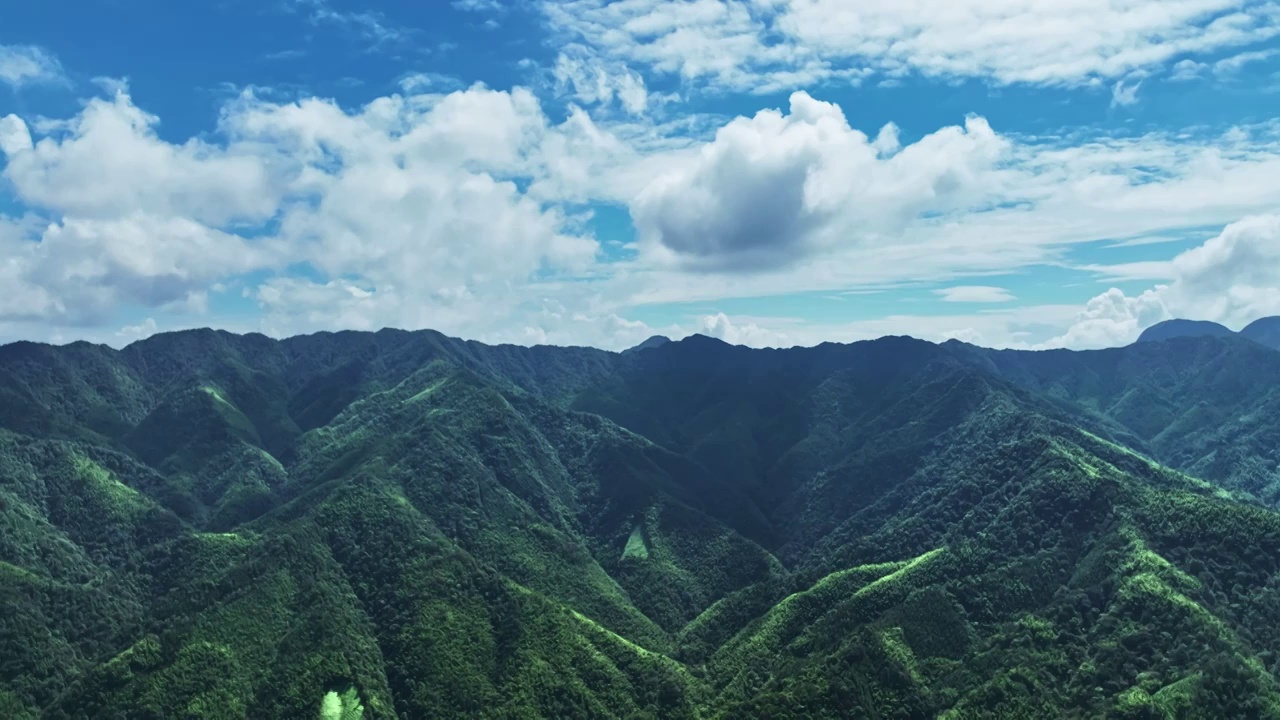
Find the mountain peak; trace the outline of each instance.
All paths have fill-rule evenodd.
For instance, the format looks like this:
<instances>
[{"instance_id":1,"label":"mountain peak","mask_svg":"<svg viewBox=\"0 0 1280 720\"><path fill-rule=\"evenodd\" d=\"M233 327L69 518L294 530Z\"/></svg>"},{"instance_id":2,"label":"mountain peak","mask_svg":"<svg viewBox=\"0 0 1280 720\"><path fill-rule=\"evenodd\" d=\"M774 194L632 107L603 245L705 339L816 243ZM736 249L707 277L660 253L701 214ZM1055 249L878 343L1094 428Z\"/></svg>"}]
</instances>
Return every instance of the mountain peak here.
<instances>
[{"instance_id":1,"label":"mountain peak","mask_svg":"<svg viewBox=\"0 0 1280 720\"><path fill-rule=\"evenodd\" d=\"M1240 331L1240 335L1270 348L1280 350L1280 315L1258 319Z\"/></svg>"},{"instance_id":2,"label":"mountain peak","mask_svg":"<svg viewBox=\"0 0 1280 720\"><path fill-rule=\"evenodd\" d=\"M667 336L655 335L634 346L623 351L623 353L630 353L662 346L672 342Z\"/></svg>"},{"instance_id":3,"label":"mountain peak","mask_svg":"<svg viewBox=\"0 0 1280 720\"><path fill-rule=\"evenodd\" d=\"M1179 319L1173 319L1156 324L1144 331L1139 338L1137 342L1158 342L1180 337L1223 337L1235 335L1230 329L1216 322Z\"/></svg>"},{"instance_id":4,"label":"mountain peak","mask_svg":"<svg viewBox=\"0 0 1280 720\"><path fill-rule=\"evenodd\" d=\"M721 346L733 346L733 344L716 337L702 333L694 333L683 338L678 341L673 341L672 344L694 347Z\"/></svg>"}]
</instances>

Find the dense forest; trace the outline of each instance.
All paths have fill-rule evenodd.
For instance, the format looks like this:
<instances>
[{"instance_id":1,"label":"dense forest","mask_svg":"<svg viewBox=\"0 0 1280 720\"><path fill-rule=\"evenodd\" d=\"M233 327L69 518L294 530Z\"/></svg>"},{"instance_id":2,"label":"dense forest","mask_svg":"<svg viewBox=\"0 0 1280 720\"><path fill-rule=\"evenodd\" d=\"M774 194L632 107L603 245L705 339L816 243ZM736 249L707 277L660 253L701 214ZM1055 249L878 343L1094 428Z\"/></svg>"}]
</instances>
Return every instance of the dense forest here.
<instances>
[{"instance_id":1,"label":"dense forest","mask_svg":"<svg viewBox=\"0 0 1280 720\"><path fill-rule=\"evenodd\" d=\"M699 336L614 353L582 348L488 346L428 332L326 333L283 340L205 330L157 335L129 346L8 344L0 354L0 718L880 718L1280 718L1280 351L1275 322L1245 334L1163 331L1131 347L1092 352L1019 352L901 339L758 351Z\"/></svg>"}]
</instances>

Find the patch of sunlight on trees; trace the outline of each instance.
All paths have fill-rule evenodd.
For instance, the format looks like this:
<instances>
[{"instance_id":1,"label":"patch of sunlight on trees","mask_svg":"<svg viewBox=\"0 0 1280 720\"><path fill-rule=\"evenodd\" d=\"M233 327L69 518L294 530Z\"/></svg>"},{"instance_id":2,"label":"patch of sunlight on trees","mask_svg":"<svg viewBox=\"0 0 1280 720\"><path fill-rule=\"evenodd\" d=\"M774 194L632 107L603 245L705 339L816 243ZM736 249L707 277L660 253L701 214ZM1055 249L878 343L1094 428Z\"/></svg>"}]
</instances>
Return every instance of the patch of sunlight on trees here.
<instances>
[{"instance_id":1,"label":"patch of sunlight on trees","mask_svg":"<svg viewBox=\"0 0 1280 720\"><path fill-rule=\"evenodd\" d=\"M328 691L323 697L320 710L319 720L360 720L364 715L364 708L360 702L358 693L353 686L340 694L333 690Z\"/></svg>"}]
</instances>

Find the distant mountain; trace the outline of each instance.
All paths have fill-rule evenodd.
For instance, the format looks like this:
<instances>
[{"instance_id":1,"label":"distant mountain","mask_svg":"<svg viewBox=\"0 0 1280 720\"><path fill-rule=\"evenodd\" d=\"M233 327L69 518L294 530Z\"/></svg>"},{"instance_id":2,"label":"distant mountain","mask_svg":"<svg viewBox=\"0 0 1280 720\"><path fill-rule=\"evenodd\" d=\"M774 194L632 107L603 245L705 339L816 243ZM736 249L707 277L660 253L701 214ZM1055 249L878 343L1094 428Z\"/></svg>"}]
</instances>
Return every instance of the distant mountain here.
<instances>
[{"instance_id":1,"label":"distant mountain","mask_svg":"<svg viewBox=\"0 0 1280 720\"><path fill-rule=\"evenodd\" d=\"M1258 343L1280 351L1280 317L1268 317L1257 320L1241 330L1239 334Z\"/></svg>"},{"instance_id":2,"label":"distant mountain","mask_svg":"<svg viewBox=\"0 0 1280 720\"><path fill-rule=\"evenodd\" d=\"M671 342L670 338L655 335L636 345L628 349L623 351L624 354L652 348L660 347Z\"/></svg>"},{"instance_id":3,"label":"distant mountain","mask_svg":"<svg viewBox=\"0 0 1280 720\"><path fill-rule=\"evenodd\" d=\"M1138 342L1156 342L1185 337L1224 337L1237 335L1272 349L1280 350L1280 317L1267 317L1255 321L1238 333L1234 332L1222 325L1213 322L1176 319L1159 323L1147 329L1139 338Z\"/></svg>"},{"instance_id":4,"label":"distant mountain","mask_svg":"<svg viewBox=\"0 0 1280 720\"><path fill-rule=\"evenodd\" d=\"M1175 319L1159 323L1145 330L1139 338L1137 342L1155 342L1182 337L1224 337L1236 334L1228 328L1215 322Z\"/></svg>"},{"instance_id":5,"label":"distant mountain","mask_svg":"<svg viewBox=\"0 0 1280 720\"><path fill-rule=\"evenodd\" d=\"M62 347L25 343L0 347L0 717L691 718L1280 717L1280 354L1240 337L1188 337L1174 354L1155 342L1096 352L1012 352L894 337L854 344L757 351L698 336L618 354L585 348L489 346L429 332L325 333L282 340L205 330L158 335L119 351L82 342Z\"/></svg>"}]
</instances>

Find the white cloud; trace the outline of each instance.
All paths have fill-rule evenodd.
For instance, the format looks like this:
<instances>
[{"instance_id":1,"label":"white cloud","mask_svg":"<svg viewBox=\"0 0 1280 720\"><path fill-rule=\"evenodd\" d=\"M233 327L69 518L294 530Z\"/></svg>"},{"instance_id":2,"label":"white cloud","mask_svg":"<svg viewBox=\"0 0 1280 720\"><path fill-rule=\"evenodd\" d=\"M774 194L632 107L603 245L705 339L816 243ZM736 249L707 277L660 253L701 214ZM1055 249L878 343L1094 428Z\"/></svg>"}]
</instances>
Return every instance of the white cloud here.
<instances>
[{"instance_id":1,"label":"white cloud","mask_svg":"<svg viewBox=\"0 0 1280 720\"><path fill-rule=\"evenodd\" d=\"M500 0L453 0L452 5L456 9L468 12L500 12L506 9Z\"/></svg>"},{"instance_id":2,"label":"white cloud","mask_svg":"<svg viewBox=\"0 0 1280 720\"><path fill-rule=\"evenodd\" d=\"M901 149L900 131L897 125L891 122L882 127L872 145L880 156L885 156L892 155Z\"/></svg>"},{"instance_id":3,"label":"white cloud","mask_svg":"<svg viewBox=\"0 0 1280 720\"><path fill-rule=\"evenodd\" d=\"M541 138L549 130L536 98L522 88L507 94L478 87L448 95L382 99L351 115L328 101L310 100L282 106L248 97L227 116L224 126L242 142L281 150L298 164L290 171L318 201L289 207L282 220L282 235L318 246L313 262L336 275L390 263L385 270L402 276L402 284L447 279L501 282L535 271L544 260L555 266L580 265L594 254L595 244L589 240L560 233L561 215L526 198L506 176L524 173ZM462 271L480 262L474 271Z\"/></svg>"},{"instance_id":4,"label":"white cloud","mask_svg":"<svg viewBox=\"0 0 1280 720\"><path fill-rule=\"evenodd\" d=\"M66 78L58 59L38 46L28 45L0 45L0 81L16 89L26 85L66 83Z\"/></svg>"},{"instance_id":5,"label":"white cloud","mask_svg":"<svg viewBox=\"0 0 1280 720\"><path fill-rule=\"evenodd\" d=\"M755 347L787 347L786 334L763 328L753 322L735 322L722 312L714 315L705 316L700 319L697 326L698 333L719 339L731 344Z\"/></svg>"},{"instance_id":6,"label":"white cloud","mask_svg":"<svg viewBox=\"0 0 1280 720\"><path fill-rule=\"evenodd\" d=\"M724 131L694 154L680 155L631 205L643 241L637 261L616 267L608 286L621 305L692 302L900 285L912 282L944 282L995 275L1042 264L1071 266L1066 254L1073 245L1106 241L1140 243L1185 235L1189 228L1224 225L1244 216L1280 208L1280 187L1269 180L1280 173L1280 126L1239 127L1215 137L1183 133L1038 139L994 137L1004 147L995 163L978 163L963 183L964 193L949 207L928 206L946 195L926 194L928 214L899 212L912 184L885 182L874 165L853 163L837 143L820 144L821 153L812 153L813 128L793 117L774 113L767 123L743 117L730 123L736 141L727 143ZM826 185L845 201L834 215L816 216L823 205L789 199L789 208L801 208L788 226L775 216L784 193L771 189L782 168L802 166L812 154L821 154L840 167L877 181L869 201L858 203L857 184L833 182ZM751 222L750 213L765 205L775 214L769 221L802 233L774 235L788 241L763 247L723 241L778 226ZM904 151L889 158L900 169L922 164L916 179L944 167L954 155L919 142L915 159ZM1163 267L1115 267L1116 278L1166 272ZM968 142L965 131L955 128L936 134ZM678 253L660 240L690 238ZM648 192L671 204L643 207ZM1102 255L1099 262L1080 268L1108 275ZM669 227L690 229L682 236L658 235ZM874 149L863 149L861 155L884 163ZM742 193L758 182L760 197ZM688 282L689 268L702 273L696 282ZM723 157L748 159L735 167ZM795 176L812 179L812 168Z\"/></svg>"},{"instance_id":7,"label":"white cloud","mask_svg":"<svg viewBox=\"0 0 1280 720\"><path fill-rule=\"evenodd\" d=\"M159 332L158 325L154 318L148 317L137 325L125 326L114 334L126 344L138 340L144 339Z\"/></svg>"},{"instance_id":8,"label":"white cloud","mask_svg":"<svg viewBox=\"0 0 1280 720\"><path fill-rule=\"evenodd\" d=\"M428 92L450 92L467 88L465 83L453 76L435 72L415 72L406 75L399 79L398 85L404 93L412 95L422 94Z\"/></svg>"},{"instance_id":9,"label":"white cloud","mask_svg":"<svg viewBox=\"0 0 1280 720\"><path fill-rule=\"evenodd\" d=\"M352 12L335 10L328 0L296 0L299 6L309 10L311 22L315 24L329 24L348 29L358 34L370 44L371 49L398 47L408 43L416 33L413 29L399 26L388 20L382 13L375 11Z\"/></svg>"},{"instance_id":10,"label":"white cloud","mask_svg":"<svg viewBox=\"0 0 1280 720\"><path fill-rule=\"evenodd\" d=\"M154 308L180 302L188 308L201 306L208 287L219 278L271 265L275 249L248 242L241 238L181 217L158 217L138 212L111 219L68 219L48 226L34 252L28 278L42 287L56 289L68 320L75 323L101 318L119 303L133 303Z\"/></svg>"},{"instance_id":11,"label":"white cloud","mask_svg":"<svg viewBox=\"0 0 1280 720\"><path fill-rule=\"evenodd\" d=\"M843 78L854 82L864 74L859 68L834 68L829 62L803 50L791 42L775 43L767 40L770 29L767 19L774 14L771 0L698 0L674 3L650 0L610 3L603 0L562 0L541 3L552 29L592 48L605 57L691 81L706 81L722 89L760 93L774 92L806 86L818 80Z\"/></svg>"},{"instance_id":12,"label":"white cloud","mask_svg":"<svg viewBox=\"0 0 1280 720\"><path fill-rule=\"evenodd\" d=\"M1049 340L1042 346L1048 348L1063 347L1075 349L1092 349L1124 345L1136 340L1142 329L1170 317L1168 311L1156 291L1148 291L1135 298L1129 298L1120 290L1113 288L1090 300L1065 333Z\"/></svg>"},{"instance_id":13,"label":"white cloud","mask_svg":"<svg viewBox=\"0 0 1280 720\"><path fill-rule=\"evenodd\" d=\"M677 262L699 269L758 269L789 265L816 251L836 245L856 245L901 229L922 213L947 211L984 202L993 188L983 184L986 174L1007 147L982 118L969 118L963 127L944 128L885 158L880 151L896 146L896 141L870 141L866 135L850 127L841 109L800 92L791 95L789 115L767 109L750 118L738 118L721 129L695 160L654 180L632 203L632 212L642 243L674 255Z\"/></svg>"},{"instance_id":14,"label":"white cloud","mask_svg":"<svg viewBox=\"0 0 1280 720\"><path fill-rule=\"evenodd\" d=\"M524 195L513 181L538 167L531 156L550 129L536 99L526 89L503 93L478 87L450 94L383 98L354 113L315 98L291 104L270 103L247 93L224 109L220 124L225 143L167 143L154 135L155 118L136 107L126 93L89 101L81 113L32 145L26 124L13 116L0 121L0 139L9 159L3 173L22 202L51 216L47 228L7 253L6 273L44 294L42 303L27 302L22 314L65 323L101 323L121 304L200 311L211 285L242 273L307 263L329 279L317 282L275 278L254 291L272 322L328 318L355 326L393 324L434 327L454 313L449 330L463 333L477 318L488 317L504 304L511 310L524 300L519 289L535 277L582 270L593 260L596 242L567 231L562 213Z\"/></svg>"},{"instance_id":15,"label":"white cloud","mask_svg":"<svg viewBox=\"0 0 1280 720\"><path fill-rule=\"evenodd\" d=\"M14 304L0 303L0 320L24 319L75 325L90 325L104 322L123 304L133 303L153 307L171 307L185 312L200 311L210 283L227 274L246 271L266 263L266 251L235 237L182 218L161 218L138 213L110 220L68 219L4 244L6 292Z\"/></svg>"},{"instance_id":16,"label":"white cloud","mask_svg":"<svg viewBox=\"0 0 1280 720\"><path fill-rule=\"evenodd\" d=\"M1221 77L1236 75L1248 64L1265 61L1280 54L1280 49L1271 48L1264 50L1251 51L1236 54L1213 63L1213 70L1215 74Z\"/></svg>"},{"instance_id":17,"label":"white cloud","mask_svg":"<svg viewBox=\"0 0 1280 720\"><path fill-rule=\"evenodd\" d=\"M298 189L314 199L286 207L280 221L280 236L327 279L319 282L279 277L261 286L253 296L263 305L268 325L280 332L329 327L377 328L382 326L425 327L491 337L517 323L535 277L583 271L592 263L598 244L569 230L565 214L522 193L513 179L526 179L540 166L539 149L553 133L535 97L524 88L501 93L479 86L452 94L383 98L352 114L330 102L314 100L283 106L247 96L224 117L224 128L240 143L270 149L294 160Z\"/></svg>"},{"instance_id":18,"label":"white cloud","mask_svg":"<svg viewBox=\"0 0 1280 720\"><path fill-rule=\"evenodd\" d=\"M553 72L557 94L566 94L584 103L608 105L616 98L620 106L632 114L641 114L648 104L648 92L643 78L624 64L617 62L610 63L593 56L582 45L570 45L559 52Z\"/></svg>"},{"instance_id":19,"label":"white cloud","mask_svg":"<svg viewBox=\"0 0 1280 720\"><path fill-rule=\"evenodd\" d=\"M946 333L946 340L954 340L975 345L984 345L985 341L982 333L974 328L965 327L950 331Z\"/></svg>"},{"instance_id":20,"label":"white cloud","mask_svg":"<svg viewBox=\"0 0 1280 720\"><path fill-rule=\"evenodd\" d=\"M1280 314L1280 215L1259 215L1230 224L1219 234L1197 247L1178 255L1171 263L1172 281L1131 298L1114 288L1092 300L1065 334L1050 341L1049 346L1082 347L1101 347L1124 344L1135 340L1142 330L1160 321L1174 317L1214 321L1238 328L1260 317Z\"/></svg>"},{"instance_id":21,"label":"white cloud","mask_svg":"<svg viewBox=\"0 0 1280 720\"><path fill-rule=\"evenodd\" d=\"M1139 261L1128 263L1119 263L1107 265L1093 264L1078 266L1077 269L1095 273L1109 281L1158 280L1172 279L1172 263L1168 261Z\"/></svg>"},{"instance_id":22,"label":"white cloud","mask_svg":"<svg viewBox=\"0 0 1280 720\"><path fill-rule=\"evenodd\" d=\"M1113 87L1111 105L1112 108L1129 106L1136 104L1138 100L1138 92L1142 84L1141 80L1136 81L1130 85L1123 80L1116 82Z\"/></svg>"},{"instance_id":23,"label":"white cloud","mask_svg":"<svg viewBox=\"0 0 1280 720\"><path fill-rule=\"evenodd\" d=\"M1199 319L1211 319L1233 326L1241 326L1261 316L1280 314L1280 215L1259 215L1228 225L1222 233L1198 247L1179 255L1173 262L1175 279L1163 294L1175 314L1193 314Z\"/></svg>"},{"instance_id":24,"label":"white cloud","mask_svg":"<svg viewBox=\"0 0 1280 720\"><path fill-rule=\"evenodd\" d=\"M1172 69L1169 78L1170 81L1179 82L1194 80L1200 78L1209 65L1189 59L1185 59L1176 63Z\"/></svg>"},{"instance_id":25,"label":"white cloud","mask_svg":"<svg viewBox=\"0 0 1280 720\"><path fill-rule=\"evenodd\" d=\"M5 289L0 295L0 321L31 321L40 319L52 311L56 304L56 299L48 290L28 282L26 275L29 264L28 259L35 245L34 239L39 234L39 219L32 217L17 219L0 215L0 286Z\"/></svg>"},{"instance_id":26,"label":"white cloud","mask_svg":"<svg viewBox=\"0 0 1280 720\"><path fill-rule=\"evenodd\" d=\"M562 122L549 119L531 90L475 87L445 94L417 85L354 109L314 98L282 103L246 93L224 107L216 133L176 144L156 136L157 119L135 106L123 88L86 104L71 120L25 122L12 116L0 120L7 183L40 220L0 223L0 282L11 293L0 304L0 323L97 324L112 340L122 308L168 327L223 321L198 317L220 283L238 289L261 306L261 329L276 334L338 328L427 327L490 341L575 343L624 348L658 332L673 336L708 329L750 344L804 344L898 332L1024 347L1063 335L1080 308L1026 313L1010 306L932 318L903 313L878 321L802 326L790 319L708 315L659 329L630 319L638 305L746 298L920 284L956 286L948 299L998 297L982 279L1045 263L1074 266L1113 279L1151 278L1180 288L1171 265L1066 262L1072 246L1104 240L1144 243L1280 208L1280 125L1240 127L1212 138L1200 132L1037 139L999 134L977 117L906 143L892 124L870 137L855 128L841 108L796 92L788 108L717 122L717 133L620 114L597 118L574 106ZM604 200L632 210L640 235L619 261L604 262L575 205ZM1097 321L1059 343L1099 343L1137 329L1114 301L1094 308L1084 320ZM1267 296L1260 282L1234 300L1240 308L1263 307ZM1173 295L1159 294L1161 306L1179 307Z\"/></svg>"},{"instance_id":27,"label":"white cloud","mask_svg":"<svg viewBox=\"0 0 1280 720\"><path fill-rule=\"evenodd\" d=\"M955 286L934 291L943 301L958 303L1002 303L1016 300L1015 296L1006 289L992 286Z\"/></svg>"},{"instance_id":28,"label":"white cloud","mask_svg":"<svg viewBox=\"0 0 1280 720\"><path fill-rule=\"evenodd\" d=\"M78 324L102 322L122 303L199 309L208 285L224 275L270 265L281 253L268 243L255 243L219 229L235 223L262 223L273 215L280 196L261 160L195 141L175 147L154 135L155 118L139 110L121 89L112 99L92 99L74 120L50 128L53 133L33 144L26 123L12 115L0 122L0 145L8 161L2 173L19 201L52 217L8 253L8 275L35 300L24 310L0 311L6 317L39 317L51 322Z\"/></svg>"},{"instance_id":29,"label":"white cloud","mask_svg":"<svg viewBox=\"0 0 1280 720\"><path fill-rule=\"evenodd\" d=\"M5 149L8 161L3 173L20 199L30 205L73 216L103 218L134 211L183 217L218 225L233 221L260 222L273 215L280 194L271 181L269 169L262 159L193 140L177 146L158 139L153 129L159 119L137 108L127 93L120 91L110 99L93 98L63 132L44 138L33 146L24 123L12 115L5 119L0 134L0 146Z\"/></svg>"},{"instance_id":30,"label":"white cloud","mask_svg":"<svg viewBox=\"0 0 1280 720\"><path fill-rule=\"evenodd\" d=\"M32 139L29 131L24 121L16 115L10 114L0 119L0 151L7 156L12 156L22 151L29 150L32 146Z\"/></svg>"},{"instance_id":31,"label":"white cloud","mask_svg":"<svg viewBox=\"0 0 1280 720\"><path fill-rule=\"evenodd\" d=\"M999 84L1080 85L1096 80L1119 80L1136 71L1158 67L1178 57L1246 47L1273 39L1280 33L1280 5L1270 0L1077 0L1068 4L1046 0L796 0L698 0L673 4L659 0L549 0L541 4L552 28L599 51L603 55L718 88L740 91L773 91L835 80L855 80L875 71L890 80L908 73L945 78L984 78Z\"/></svg>"}]
</instances>

